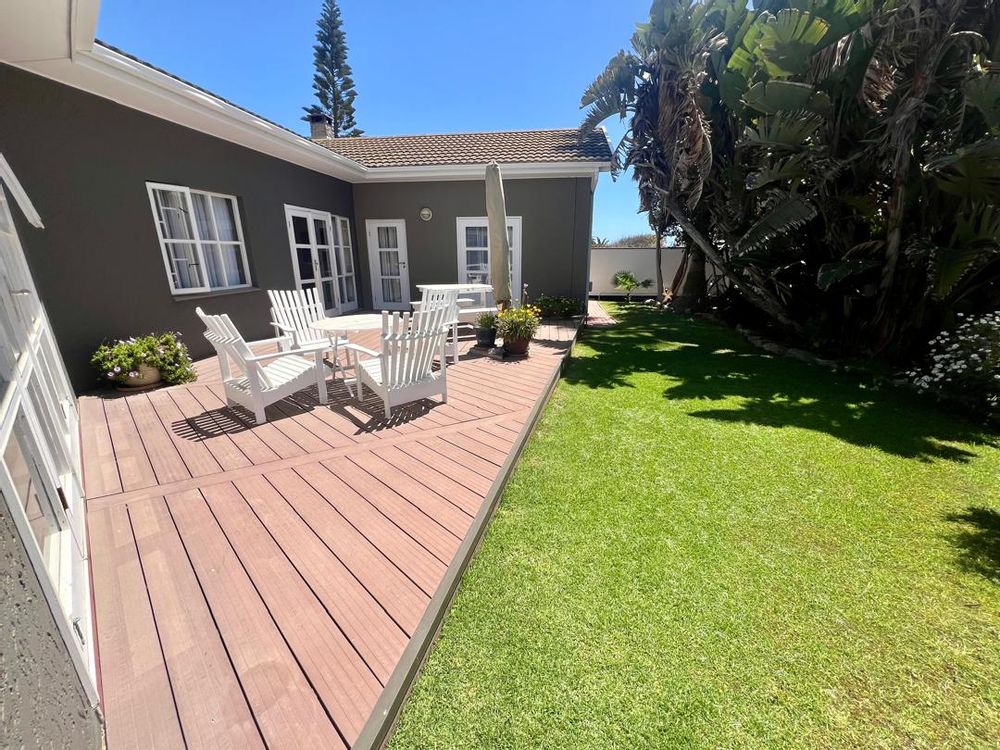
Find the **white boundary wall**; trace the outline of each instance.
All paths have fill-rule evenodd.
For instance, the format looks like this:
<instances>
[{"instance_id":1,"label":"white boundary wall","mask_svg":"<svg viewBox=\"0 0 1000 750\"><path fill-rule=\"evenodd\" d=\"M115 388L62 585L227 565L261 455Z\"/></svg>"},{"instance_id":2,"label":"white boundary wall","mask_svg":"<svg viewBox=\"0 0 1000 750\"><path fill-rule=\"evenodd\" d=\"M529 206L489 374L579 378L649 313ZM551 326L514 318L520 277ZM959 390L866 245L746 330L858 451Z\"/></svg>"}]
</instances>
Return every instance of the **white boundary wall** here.
<instances>
[{"instance_id":1,"label":"white boundary wall","mask_svg":"<svg viewBox=\"0 0 1000 750\"><path fill-rule=\"evenodd\" d=\"M638 289L633 292L633 298L643 299L657 296L655 285L655 248L601 247L592 247L590 269L590 296L624 296L624 292L616 288L613 282L613 276L620 270L630 270L640 282L650 278L654 283L647 289ZM674 247L664 247L662 251L662 264L663 282L666 287L670 286L683 256L683 249Z\"/></svg>"}]
</instances>

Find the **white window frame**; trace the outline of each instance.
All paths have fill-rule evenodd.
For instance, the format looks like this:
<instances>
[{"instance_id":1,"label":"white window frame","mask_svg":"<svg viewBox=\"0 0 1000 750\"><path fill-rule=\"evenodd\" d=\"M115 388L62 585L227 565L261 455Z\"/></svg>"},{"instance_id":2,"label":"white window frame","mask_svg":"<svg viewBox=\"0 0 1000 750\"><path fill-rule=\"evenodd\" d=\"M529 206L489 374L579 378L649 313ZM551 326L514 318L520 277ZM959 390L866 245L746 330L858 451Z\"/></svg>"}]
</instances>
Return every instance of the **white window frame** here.
<instances>
[{"instance_id":1,"label":"white window frame","mask_svg":"<svg viewBox=\"0 0 1000 750\"><path fill-rule=\"evenodd\" d=\"M349 276L354 290L354 301L349 301L340 298L340 311L345 312L357 310L359 305L359 300L357 280L357 264L353 252L353 245L349 218L333 214L331 215L333 223L334 257L336 268L337 294L340 295L340 279ZM343 265L344 257L350 257L352 270L349 274L345 272ZM342 234L341 229L345 230Z\"/></svg>"},{"instance_id":2,"label":"white window frame","mask_svg":"<svg viewBox=\"0 0 1000 750\"><path fill-rule=\"evenodd\" d=\"M493 283L490 277L489 238L489 230L488 217L457 217L456 222L457 262L458 279L459 283L464 283L467 271L466 256L465 231L466 227L477 227L482 226L487 228L487 270L488 278L487 283ZM520 304L522 289L522 216L507 216L507 223L512 229L513 238L512 259L512 297L515 304Z\"/></svg>"},{"instance_id":3,"label":"white window frame","mask_svg":"<svg viewBox=\"0 0 1000 750\"><path fill-rule=\"evenodd\" d=\"M249 288L252 284L238 200L236 196L163 183L147 182L147 190L165 269L172 294L177 295L201 294ZM201 239L192 198L193 193L207 197L210 204L213 197L231 201L237 237L237 241ZM205 261L204 245L213 244L235 246L239 248L246 279L246 283L214 287L208 285L208 267ZM185 196L193 238L189 241L166 238L156 202L154 190L178 192ZM174 270L170 258L168 244L185 243L194 245L195 251L204 285L197 287L177 287ZM215 222L214 212L209 211L210 219Z\"/></svg>"}]
</instances>

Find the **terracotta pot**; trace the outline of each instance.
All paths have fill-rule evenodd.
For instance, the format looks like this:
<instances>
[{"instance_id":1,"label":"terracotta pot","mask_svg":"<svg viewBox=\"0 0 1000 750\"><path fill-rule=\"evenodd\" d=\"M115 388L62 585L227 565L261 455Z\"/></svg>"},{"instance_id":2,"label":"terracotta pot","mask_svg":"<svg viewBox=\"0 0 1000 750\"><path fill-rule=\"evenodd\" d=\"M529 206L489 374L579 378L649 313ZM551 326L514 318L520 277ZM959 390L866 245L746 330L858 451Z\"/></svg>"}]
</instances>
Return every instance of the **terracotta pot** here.
<instances>
[{"instance_id":1,"label":"terracotta pot","mask_svg":"<svg viewBox=\"0 0 1000 750\"><path fill-rule=\"evenodd\" d=\"M515 356L523 355L527 354L530 343L530 338L504 341L504 349L507 354Z\"/></svg>"},{"instance_id":2,"label":"terracotta pot","mask_svg":"<svg viewBox=\"0 0 1000 750\"><path fill-rule=\"evenodd\" d=\"M496 334L496 328L485 328L476 326L475 330L476 336L476 346L480 348L491 348L495 346Z\"/></svg>"},{"instance_id":3,"label":"terracotta pot","mask_svg":"<svg viewBox=\"0 0 1000 750\"><path fill-rule=\"evenodd\" d=\"M124 387L144 387L153 385L159 383L161 379L161 374L158 368L140 364L138 377L133 378L127 377L124 382Z\"/></svg>"}]
</instances>

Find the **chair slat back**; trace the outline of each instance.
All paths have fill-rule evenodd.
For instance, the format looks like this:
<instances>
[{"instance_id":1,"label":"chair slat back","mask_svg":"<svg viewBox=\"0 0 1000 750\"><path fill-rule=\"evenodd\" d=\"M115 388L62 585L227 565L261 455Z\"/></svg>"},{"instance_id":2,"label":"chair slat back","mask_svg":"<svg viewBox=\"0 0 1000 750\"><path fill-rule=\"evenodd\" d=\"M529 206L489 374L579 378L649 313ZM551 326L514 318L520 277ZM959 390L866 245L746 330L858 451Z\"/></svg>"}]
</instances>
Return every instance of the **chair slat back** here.
<instances>
[{"instance_id":1,"label":"chair slat back","mask_svg":"<svg viewBox=\"0 0 1000 750\"><path fill-rule=\"evenodd\" d=\"M433 370L433 360L435 353L441 352L443 365L444 346L450 321L447 306L439 306L425 312L409 313L382 313L382 361L382 382L389 387L403 386L426 378Z\"/></svg>"},{"instance_id":2,"label":"chair slat back","mask_svg":"<svg viewBox=\"0 0 1000 750\"><path fill-rule=\"evenodd\" d=\"M458 300L459 295L457 291L453 290L445 290L431 287L423 290L419 312L426 313L434 309L441 307L446 309L446 319L448 323L457 320L459 311Z\"/></svg>"},{"instance_id":3,"label":"chair slat back","mask_svg":"<svg viewBox=\"0 0 1000 750\"><path fill-rule=\"evenodd\" d=\"M267 290L271 306L272 321L295 331L299 342L306 343L327 338L320 332L310 327L312 323L325 318L326 314L315 288L304 290Z\"/></svg>"},{"instance_id":4,"label":"chair slat back","mask_svg":"<svg viewBox=\"0 0 1000 750\"><path fill-rule=\"evenodd\" d=\"M207 328L203 335L212 345L220 359L224 379L230 379L228 363L232 360L238 364L248 378L255 382L261 390L268 390L274 386L258 362L249 362L248 358L253 357L253 352L227 314L215 315L206 314L199 306L195 312Z\"/></svg>"}]
</instances>

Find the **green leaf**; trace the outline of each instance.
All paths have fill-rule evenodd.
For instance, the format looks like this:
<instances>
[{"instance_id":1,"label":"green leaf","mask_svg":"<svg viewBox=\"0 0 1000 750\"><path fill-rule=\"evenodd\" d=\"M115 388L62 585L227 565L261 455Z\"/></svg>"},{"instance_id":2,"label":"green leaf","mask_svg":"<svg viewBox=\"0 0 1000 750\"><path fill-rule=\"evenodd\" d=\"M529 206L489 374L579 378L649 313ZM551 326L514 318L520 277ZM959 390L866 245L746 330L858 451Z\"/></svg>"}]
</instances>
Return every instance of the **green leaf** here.
<instances>
[{"instance_id":1,"label":"green leaf","mask_svg":"<svg viewBox=\"0 0 1000 750\"><path fill-rule=\"evenodd\" d=\"M749 189L756 190L776 182L800 178L806 176L807 172L803 164L804 158L803 154L797 154L778 161L774 164L767 166L749 176L747 182Z\"/></svg>"},{"instance_id":2,"label":"green leaf","mask_svg":"<svg viewBox=\"0 0 1000 750\"><path fill-rule=\"evenodd\" d=\"M762 112L771 114L782 111L808 110L825 116L831 109L830 97L809 84L787 81L773 81L759 82L753 85L744 96L744 102L752 108Z\"/></svg>"},{"instance_id":3,"label":"green leaf","mask_svg":"<svg viewBox=\"0 0 1000 750\"><path fill-rule=\"evenodd\" d=\"M940 189L945 192L961 197L969 202L986 201L995 204L1000 204L1000 138L988 138L957 150L929 162L924 166L924 171L935 178Z\"/></svg>"},{"instance_id":4,"label":"green leaf","mask_svg":"<svg viewBox=\"0 0 1000 750\"><path fill-rule=\"evenodd\" d=\"M968 102L981 112L989 127L995 131L1000 127L1000 73L990 73L969 80L964 83L963 90Z\"/></svg>"},{"instance_id":5,"label":"green leaf","mask_svg":"<svg viewBox=\"0 0 1000 750\"><path fill-rule=\"evenodd\" d=\"M804 199L796 197L791 197L780 203L766 215L755 223L740 239L736 244L737 253L744 254L760 247L773 238L786 234L803 225L816 216L817 210L813 205Z\"/></svg>"},{"instance_id":6,"label":"green leaf","mask_svg":"<svg viewBox=\"0 0 1000 750\"><path fill-rule=\"evenodd\" d=\"M759 41L757 54L771 78L785 78L801 75L808 71L811 58L821 47L820 42L826 36L829 26L825 21L801 10L783 9L776 16L772 16L763 27Z\"/></svg>"},{"instance_id":7,"label":"green leaf","mask_svg":"<svg viewBox=\"0 0 1000 750\"><path fill-rule=\"evenodd\" d=\"M798 149L805 145L806 141L824 122L824 118L819 114L808 111L790 111L759 117L756 129L748 127L738 146L764 146L770 148Z\"/></svg>"},{"instance_id":8,"label":"green leaf","mask_svg":"<svg viewBox=\"0 0 1000 750\"><path fill-rule=\"evenodd\" d=\"M856 259L848 259L824 264L820 266L817 276L817 286L826 291L832 286L848 278L862 273L868 270L879 267L881 263L878 259L868 258L860 258Z\"/></svg>"}]
</instances>

